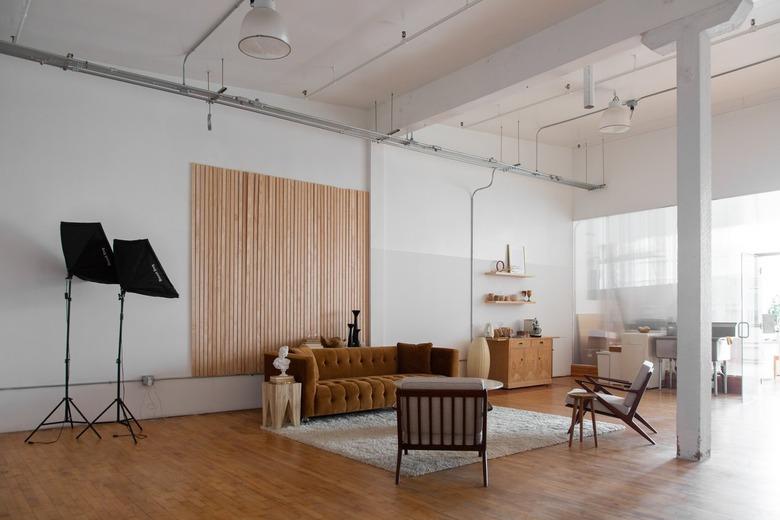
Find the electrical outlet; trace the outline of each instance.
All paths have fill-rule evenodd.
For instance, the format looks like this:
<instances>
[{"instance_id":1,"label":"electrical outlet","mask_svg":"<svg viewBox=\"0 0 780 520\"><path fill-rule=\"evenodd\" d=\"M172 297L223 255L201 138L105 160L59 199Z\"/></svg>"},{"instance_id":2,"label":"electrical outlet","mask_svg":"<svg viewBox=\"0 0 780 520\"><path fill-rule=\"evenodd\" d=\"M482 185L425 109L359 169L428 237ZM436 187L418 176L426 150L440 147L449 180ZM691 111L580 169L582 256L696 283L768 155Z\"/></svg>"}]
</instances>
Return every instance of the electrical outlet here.
<instances>
[{"instance_id":1,"label":"electrical outlet","mask_svg":"<svg viewBox=\"0 0 780 520\"><path fill-rule=\"evenodd\" d=\"M153 375L145 375L141 377L141 379L142 385L145 386L149 387L154 385L155 379Z\"/></svg>"}]
</instances>

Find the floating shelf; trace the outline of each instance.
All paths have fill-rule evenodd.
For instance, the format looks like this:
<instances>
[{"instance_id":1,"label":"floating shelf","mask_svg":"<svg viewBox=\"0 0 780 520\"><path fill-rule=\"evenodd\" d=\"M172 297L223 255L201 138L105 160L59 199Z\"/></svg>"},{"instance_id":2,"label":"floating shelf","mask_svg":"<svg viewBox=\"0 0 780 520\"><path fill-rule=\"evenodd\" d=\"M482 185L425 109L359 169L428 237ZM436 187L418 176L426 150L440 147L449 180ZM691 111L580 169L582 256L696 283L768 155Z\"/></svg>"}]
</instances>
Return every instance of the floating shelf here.
<instances>
[{"instance_id":1,"label":"floating shelf","mask_svg":"<svg viewBox=\"0 0 780 520\"><path fill-rule=\"evenodd\" d=\"M533 301L486 301L484 302L488 304L507 305L515 305L534 304L537 302Z\"/></svg>"},{"instance_id":2,"label":"floating shelf","mask_svg":"<svg viewBox=\"0 0 780 520\"><path fill-rule=\"evenodd\" d=\"M511 272L497 271L489 271L485 273L486 275L503 277L524 278L530 278L534 275L515 273Z\"/></svg>"}]
</instances>

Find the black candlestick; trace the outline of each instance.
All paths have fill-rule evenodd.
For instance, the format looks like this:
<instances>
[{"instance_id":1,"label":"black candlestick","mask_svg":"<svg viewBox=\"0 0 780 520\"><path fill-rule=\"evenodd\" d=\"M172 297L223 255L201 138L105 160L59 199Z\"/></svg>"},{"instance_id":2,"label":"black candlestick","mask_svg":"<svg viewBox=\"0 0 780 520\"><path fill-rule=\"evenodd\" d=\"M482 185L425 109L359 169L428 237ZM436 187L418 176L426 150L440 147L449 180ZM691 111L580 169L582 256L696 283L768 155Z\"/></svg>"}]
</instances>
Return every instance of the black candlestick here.
<instances>
[{"instance_id":1,"label":"black candlestick","mask_svg":"<svg viewBox=\"0 0 780 520\"><path fill-rule=\"evenodd\" d=\"M353 324L350 325L350 329L351 333L350 336L350 340L348 344L351 347L360 347L359 333L362 330L358 328L358 317L360 313L360 310L352 310L353 316Z\"/></svg>"}]
</instances>

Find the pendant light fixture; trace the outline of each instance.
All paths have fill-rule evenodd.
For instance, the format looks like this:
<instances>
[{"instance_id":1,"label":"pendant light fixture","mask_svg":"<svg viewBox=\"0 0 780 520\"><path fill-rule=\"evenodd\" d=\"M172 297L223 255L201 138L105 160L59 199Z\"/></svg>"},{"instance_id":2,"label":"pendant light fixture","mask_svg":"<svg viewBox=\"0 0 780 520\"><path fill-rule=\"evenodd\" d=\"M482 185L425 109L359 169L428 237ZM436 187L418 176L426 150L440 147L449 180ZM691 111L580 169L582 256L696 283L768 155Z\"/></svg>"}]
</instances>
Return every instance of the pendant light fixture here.
<instances>
[{"instance_id":1,"label":"pendant light fixture","mask_svg":"<svg viewBox=\"0 0 780 520\"><path fill-rule=\"evenodd\" d=\"M623 104L615 93L614 96L607 109L602 114L599 127L599 132L607 134L617 134L624 133L630 130L631 126L631 109Z\"/></svg>"},{"instance_id":2,"label":"pendant light fixture","mask_svg":"<svg viewBox=\"0 0 780 520\"><path fill-rule=\"evenodd\" d=\"M289 55L291 51L287 29L280 15L276 10L275 0L250 0L251 9L246 15L241 25L240 36L238 47L241 52L253 58L267 60L274 60L281 59Z\"/></svg>"}]
</instances>

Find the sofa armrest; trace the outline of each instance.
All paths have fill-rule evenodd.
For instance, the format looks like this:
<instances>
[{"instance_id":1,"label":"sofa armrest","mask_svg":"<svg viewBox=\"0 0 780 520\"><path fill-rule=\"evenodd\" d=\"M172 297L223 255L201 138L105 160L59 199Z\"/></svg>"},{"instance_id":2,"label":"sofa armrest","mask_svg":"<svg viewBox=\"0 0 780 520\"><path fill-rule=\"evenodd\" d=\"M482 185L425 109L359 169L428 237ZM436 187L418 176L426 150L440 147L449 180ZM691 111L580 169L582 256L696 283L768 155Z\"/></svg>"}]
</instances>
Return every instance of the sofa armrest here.
<instances>
[{"instance_id":1,"label":"sofa armrest","mask_svg":"<svg viewBox=\"0 0 780 520\"><path fill-rule=\"evenodd\" d=\"M301 414L303 418L313 416L316 388L318 380L316 362L315 358L311 356L296 354L289 354L290 366L287 371L288 374L293 376L296 382L301 383L302 387L302 393ZM264 381L269 381L272 375L277 375L281 372L273 366L273 362L277 355L276 353L264 353Z\"/></svg>"},{"instance_id":2,"label":"sofa armrest","mask_svg":"<svg viewBox=\"0 0 780 520\"><path fill-rule=\"evenodd\" d=\"M431 373L451 377L455 377L459 376L459 351L456 349L440 347L434 347L431 351Z\"/></svg>"}]
</instances>

